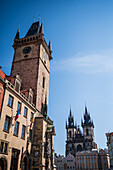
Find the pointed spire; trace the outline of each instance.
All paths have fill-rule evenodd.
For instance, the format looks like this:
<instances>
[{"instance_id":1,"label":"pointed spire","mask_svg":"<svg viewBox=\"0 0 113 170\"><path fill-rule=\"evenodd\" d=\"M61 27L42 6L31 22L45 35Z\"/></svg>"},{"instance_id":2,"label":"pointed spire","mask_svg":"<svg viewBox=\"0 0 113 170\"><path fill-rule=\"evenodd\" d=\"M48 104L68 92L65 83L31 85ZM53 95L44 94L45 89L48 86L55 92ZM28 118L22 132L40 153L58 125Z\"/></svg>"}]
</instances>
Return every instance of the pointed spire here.
<instances>
[{"instance_id":1,"label":"pointed spire","mask_svg":"<svg viewBox=\"0 0 113 170\"><path fill-rule=\"evenodd\" d=\"M67 128L67 119L66 121L66 130Z\"/></svg>"},{"instance_id":2,"label":"pointed spire","mask_svg":"<svg viewBox=\"0 0 113 170\"><path fill-rule=\"evenodd\" d=\"M49 39L49 46L48 46L50 50L52 50L51 45L51 41Z\"/></svg>"},{"instance_id":3,"label":"pointed spire","mask_svg":"<svg viewBox=\"0 0 113 170\"><path fill-rule=\"evenodd\" d=\"M83 121L81 117L81 127L83 125Z\"/></svg>"},{"instance_id":4,"label":"pointed spire","mask_svg":"<svg viewBox=\"0 0 113 170\"><path fill-rule=\"evenodd\" d=\"M72 117L71 108L70 106L70 117Z\"/></svg>"},{"instance_id":5,"label":"pointed spire","mask_svg":"<svg viewBox=\"0 0 113 170\"><path fill-rule=\"evenodd\" d=\"M19 28L18 28L15 38L15 39L19 39Z\"/></svg>"},{"instance_id":6,"label":"pointed spire","mask_svg":"<svg viewBox=\"0 0 113 170\"><path fill-rule=\"evenodd\" d=\"M39 33L40 33L44 34L43 29L43 24L41 23L40 29Z\"/></svg>"},{"instance_id":7,"label":"pointed spire","mask_svg":"<svg viewBox=\"0 0 113 170\"><path fill-rule=\"evenodd\" d=\"M85 104L85 114L89 113L87 112L87 108Z\"/></svg>"}]
</instances>

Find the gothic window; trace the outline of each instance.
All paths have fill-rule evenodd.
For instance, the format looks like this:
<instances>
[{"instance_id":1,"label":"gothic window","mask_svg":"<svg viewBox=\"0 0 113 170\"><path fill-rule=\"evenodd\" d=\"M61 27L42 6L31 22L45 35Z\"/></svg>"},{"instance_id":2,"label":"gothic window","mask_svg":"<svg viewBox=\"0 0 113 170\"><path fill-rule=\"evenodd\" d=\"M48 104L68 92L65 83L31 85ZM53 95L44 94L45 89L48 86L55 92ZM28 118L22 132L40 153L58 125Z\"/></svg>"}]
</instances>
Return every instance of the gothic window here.
<instances>
[{"instance_id":1,"label":"gothic window","mask_svg":"<svg viewBox=\"0 0 113 170\"><path fill-rule=\"evenodd\" d=\"M86 136L89 136L89 131L90 130L86 129Z\"/></svg>"},{"instance_id":2,"label":"gothic window","mask_svg":"<svg viewBox=\"0 0 113 170\"><path fill-rule=\"evenodd\" d=\"M69 135L71 139L71 131L69 131Z\"/></svg>"},{"instance_id":3,"label":"gothic window","mask_svg":"<svg viewBox=\"0 0 113 170\"><path fill-rule=\"evenodd\" d=\"M13 97L10 95L9 94L8 105L10 107L12 107L13 103Z\"/></svg>"},{"instance_id":4,"label":"gothic window","mask_svg":"<svg viewBox=\"0 0 113 170\"><path fill-rule=\"evenodd\" d=\"M79 143L79 145L77 145L77 152L80 151L82 151L82 147Z\"/></svg>"},{"instance_id":5,"label":"gothic window","mask_svg":"<svg viewBox=\"0 0 113 170\"><path fill-rule=\"evenodd\" d=\"M8 132L9 132L10 122L10 117L6 116L6 117L4 125L4 130Z\"/></svg>"}]
</instances>

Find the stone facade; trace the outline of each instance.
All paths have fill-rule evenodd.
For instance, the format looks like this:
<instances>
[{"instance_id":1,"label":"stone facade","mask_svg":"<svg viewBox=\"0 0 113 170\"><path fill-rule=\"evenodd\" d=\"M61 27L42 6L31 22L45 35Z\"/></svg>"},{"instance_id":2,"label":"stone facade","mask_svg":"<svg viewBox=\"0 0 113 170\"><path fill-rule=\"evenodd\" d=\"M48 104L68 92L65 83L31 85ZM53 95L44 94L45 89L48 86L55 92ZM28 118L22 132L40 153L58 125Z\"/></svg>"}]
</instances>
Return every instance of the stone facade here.
<instances>
[{"instance_id":1,"label":"stone facade","mask_svg":"<svg viewBox=\"0 0 113 170\"><path fill-rule=\"evenodd\" d=\"M94 141L94 126L93 122L90 117L90 114L88 112L86 106L85 108L84 120L85 121L81 120L81 125L83 129L83 134L82 132L80 128L80 127L75 124L74 123L74 119L72 115L71 111L70 109L70 114L68 118L68 123L66 122L67 137L66 144L66 154L67 156L70 152L74 157L76 154L76 152L86 150L91 150L97 148L97 146L95 142Z\"/></svg>"},{"instance_id":2,"label":"stone facade","mask_svg":"<svg viewBox=\"0 0 113 170\"><path fill-rule=\"evenodd\" d=\"M7 170L11 169L18 169L23 168L25 162L23 162L24 158L28 160L26 169L29 169L29 158L31 150L32 132L32 127L30 130L31 119L31 115L32 115L34 120L36 109L34 104L29 102L29 98L25 96L22 92L18 91L16 91L15 83L13 85L10 80L9 82L9 76L7 80L6 78L4 82L5 89L3 102L1 114L0 123L0 162L3 169L7 167ZM18 107L18 103L20 103L19 116L19 117L15 122L15 117L17 113ZM17 78L17 76L14 80L14 82L16 82ZM24 132L22 128L25 127ZM23 135L22 132L22 130L23 131Z\"/></svg>"},{"instance_id":3,"label":"stone facade","mask_svg":"<svg viewBox=\"0 0 113 170\"><path fill-rule=\"evenodd\" d=\"M55 165L57 166L57 170L70 170L68 169L75 170L76 168L76 161L74 156L69 153L66 157L59 155L58 157L56 154L55 159Z\"/></svg>"},{"instance_id":4,"label":"stone facade","mask_svg":"<svg viewBox=\"0 0 113 170\"><path fill-rule=\"evenodd\" d=\"M14 46L14 57L12 65L11 74L11 76L14 76L19 73L20 76L22 80L22 87L23 89L27 89L31 86L34 92L34 103L35 103L38 110L41 111L42 103L43 105L45 101L45 97L47 98L47 102L48 104L48 99L49 79L49 63L52 58L52 52L51 50L45 41L43 32L35 35L33 32L30 36L19 39L15 38L14 41L13 48ZM37 23L33 23L29 30L33 31L32 30L33 24L34 26L35 27L41 27L37 24L40 22L35 22ZM28 48L32 50L27 52L26 53L25 49ZM45 82L43 88L43 77Z\"/></svg>"}]
</instances>

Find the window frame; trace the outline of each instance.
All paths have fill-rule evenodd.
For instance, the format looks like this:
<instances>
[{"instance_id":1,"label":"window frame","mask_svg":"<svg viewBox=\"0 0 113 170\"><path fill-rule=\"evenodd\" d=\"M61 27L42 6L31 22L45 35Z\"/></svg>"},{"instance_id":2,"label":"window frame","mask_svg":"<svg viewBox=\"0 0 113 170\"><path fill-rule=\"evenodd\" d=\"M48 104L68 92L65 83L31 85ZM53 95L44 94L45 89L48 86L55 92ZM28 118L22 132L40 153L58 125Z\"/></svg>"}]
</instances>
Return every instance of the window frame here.
<instances>
[{"instance_id":1,"label":"window frame","mask_svg":"<svg viewBox=\"0 0 113 170\"><path fill-rule=\"evenodd\" d=\"M27 117L28 108L26 107L24 107L24 115L23 115L26 119ZM25 113L25 109L26 111L26 116Z\"/></svg>"},{"instance_id":2,"label":"window frame","mask_svg":"<svg viewBox=\"0 0 113 170\"><path fill-rule=\"evenodd\" d=\"M4 131L8 133L9 133L10 125L10 120L11 118L10 117L6 115L4 125ZM8 127L6 124L7 119L9 119L8 122ZM8 129L6 129L7 126Z\"/></svg>"},{"instance_id":3,"label":"window frame","mask_svg":"<svg viewBox=\"0 0 113 170\"><path fill-rule=\"evenodd\" d=\"M17 127L15 127L14 126L14 131L13 135L18 137L19 127L19 122L17 121L14 123L17 124ZM17 132L15 135L15 128L16 128Z\"/></svg>"},{"instance_id":4,"label":"window frame","mask_svg":"<svg viewBox=\"0 0 113 170\"><path fill-rule=\"evenodd\" d=\"M17 107L17 112L18 110L19 108L19 114L21 114L21 103L18 101ZM18 106L19 105L20 103L20 106Z\"/></svg>"},{"instance_id":5,"label":"window frame","mask_svg":"<svg viewBox=\"0 0 113 170\"><path fill-rule=\"evenodd\" d=\"M8 103L7 105L12 108L13 107L13 103L14 97L9 94ZM11 105L10 102L11 101ZM11 100L11 99L12 99L13 100Z\"/></svg>"},{"instance_id":6,"label":"window frame","mask_svg":"<svg viewBox=\"0 0 113 170\"><path fill-rule=\"evenodd\" d=\"M21 138L25 140L25 136L26 126L24 125L22 125L22 129ZM24 130L24 137L23 134L23 128Z\"/></svg>"},{"instance_id":7,"label":"window frame","mask_svg":"<svg viewBox=\"0 0 113 170\"><path fill-rule=\"evenodd\" d=\"M42 87L45 88L45 77L43 75L43 78Z\"/></svg>"}]
</instances>

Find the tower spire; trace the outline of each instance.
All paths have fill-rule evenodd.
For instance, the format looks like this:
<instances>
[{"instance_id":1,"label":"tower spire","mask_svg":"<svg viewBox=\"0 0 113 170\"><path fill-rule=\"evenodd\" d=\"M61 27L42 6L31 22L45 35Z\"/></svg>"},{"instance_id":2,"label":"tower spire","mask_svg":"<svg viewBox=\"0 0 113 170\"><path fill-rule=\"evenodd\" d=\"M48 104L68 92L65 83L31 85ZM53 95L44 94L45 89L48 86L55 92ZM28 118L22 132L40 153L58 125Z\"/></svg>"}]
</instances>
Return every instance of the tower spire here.
<instances>
[{"instance_id":1,"label":"tower spire","mask_svg":"<svg viewBox=\"0 0 113 170\"><path fill-rule=\"evenodd\" d=\"M40 29L39 33L40 33L44 34L43 29L43 24L41 23Z\"/></svg>"},{"instance_id":2,"label":"tower spire","mask_svg":"<svg viewBox=\"0 0 113 170\"><path fill-rule=\"evenodd\" d=\"M71 105L70 108L70 117L72 117L71 109Z\"/></svg>"},{"instance_id":3,"label":"tower spire","mask_svg":"<svg viewBox=\"0 0 113 170\"><path fill-rule=\"evenodd\" d=\"M52 50L51 45L51 40L49 40L49 49Z\"/></svg>"},{"instance_id":4,"label":"tower spire","mask_svg":"<svg viewBox=\"0 0 113 170\"><path fill-rule=\"evenodd\" d=\"M19 39L19 36L20 26L20 24L16 34L15 39Z\"/></svg>"}]
</instances>

